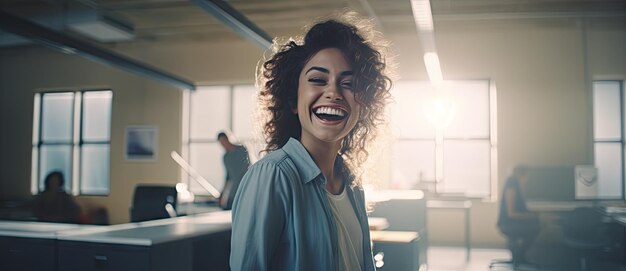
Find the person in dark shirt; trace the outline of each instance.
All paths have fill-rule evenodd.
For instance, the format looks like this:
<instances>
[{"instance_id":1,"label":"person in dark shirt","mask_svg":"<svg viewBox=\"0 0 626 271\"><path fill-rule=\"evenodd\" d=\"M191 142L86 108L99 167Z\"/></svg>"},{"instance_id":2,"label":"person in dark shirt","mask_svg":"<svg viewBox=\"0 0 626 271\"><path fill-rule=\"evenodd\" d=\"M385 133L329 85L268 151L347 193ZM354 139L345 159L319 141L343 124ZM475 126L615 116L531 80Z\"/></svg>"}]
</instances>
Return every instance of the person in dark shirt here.
<instances>
[{"instance_id":1,"label":"person in dark shirt","mask_svg":"<svg viewBox=\"0 0 626 271\"><path fill-rule=\"evenodd\" d=\"M232 143L224 132L220 132L218 135L218 140L225 150L225 153L223 157L223 161L226 172L225 184L218 202L220 207L226 210L231 210L234 198L242 178L247 171L250 164L248 150L242 145L237 145Z\"/></svg>"},{"instance_id":2,"label":"person in dark shirt","mask_svg":"<svg viewBox=\"0 0 626 271\"><path fill-rule=\"evenodd\" d=\"M527 182L528 174L528 167L520 166L515 168L512 176L507 179L503 189L498 220L498 228L507 238L512 251L514 263L526 263L526 253L530 246L537 236L540 230L539 222L537 214L528 210L522 189Z\"/></svg>"},{"instance_id":3,"label":"person in dark shirt","mask_svg":"<svg viewBox=\"0 0 626 271\"><path fill-rule=\"evenodd\" d=\"M45 190L36 197L34 205L34 214L39 221L51 222L74 223L79 223L80 207L75 200L74 197L64 191L64 177L62 172L58 171L53 171L46 176L45 181Z\"/></svg>"}]
</instances>

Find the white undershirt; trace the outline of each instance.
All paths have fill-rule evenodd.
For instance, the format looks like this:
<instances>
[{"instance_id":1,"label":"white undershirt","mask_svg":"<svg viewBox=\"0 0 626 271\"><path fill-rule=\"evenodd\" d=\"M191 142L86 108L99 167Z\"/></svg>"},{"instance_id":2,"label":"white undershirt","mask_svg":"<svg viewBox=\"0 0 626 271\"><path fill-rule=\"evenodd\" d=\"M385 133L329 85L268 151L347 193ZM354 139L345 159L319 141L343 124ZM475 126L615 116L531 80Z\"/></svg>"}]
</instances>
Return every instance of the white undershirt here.
<instances>
[{"instance_id":1,"label":"white undershirt","mask_svg":"<svg viewBox=\"0 0 626 271\"><path fill-rule=\"evenodd\" d=\"M334 195L326 190L336 224L337 228L339 255L339 270L351 271L352 270L362 270L363 256L363 249L362 245L363 241L363 234L354 209L349 199L346 195L346 188L344 188L342 193L338 195Z\"/></svg>"}]
</instances>

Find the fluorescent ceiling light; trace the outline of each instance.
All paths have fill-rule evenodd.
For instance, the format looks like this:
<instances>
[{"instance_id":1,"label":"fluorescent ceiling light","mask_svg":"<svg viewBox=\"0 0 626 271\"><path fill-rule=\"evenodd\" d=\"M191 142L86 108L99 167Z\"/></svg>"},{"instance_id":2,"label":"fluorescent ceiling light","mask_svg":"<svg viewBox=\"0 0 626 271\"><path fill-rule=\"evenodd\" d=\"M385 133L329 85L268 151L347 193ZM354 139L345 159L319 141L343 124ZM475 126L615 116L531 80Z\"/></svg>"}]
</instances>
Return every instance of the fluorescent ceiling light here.
<instances>
[{"instance_id":1,"label":"fluorescent ceiling light","mask_svg":"<svg viewBox=\"0 0 626 271\"><path fill-rule=\"evenodd\" d=\"M434 31L434 26L433 19L430 2L429 0L411 0L412 11L415 21L417 27L419 31Z\"/></svg>"},{"instance_id":2,"label":"fluorescent ceiling light","mask_svg":"<svg viewBox=\"0 0 626 271\"><path fill-rule=\"evenodd\" d=\"M134 31L132 23L124 20L121 18L99 12L95 10L88 10L86 11L80 11L71 13L67 20L67 27L72 30L80 34L101 42L110 42L127 41L134 38Z\"/></svg>"},{"instance_id":3,"label":"fluorescent ceiling light","mask_svg":"<svg viewBox=\"0 0 626 271\"><path fill-rule=\"evenodd\" d=\"M429 79L430 79L431 83L435 84L443 81L442 73L440 65L440 62L437 53L433 52L428 52L424 54L424 61L428 75Z\"/></svg>"}]
</instances>

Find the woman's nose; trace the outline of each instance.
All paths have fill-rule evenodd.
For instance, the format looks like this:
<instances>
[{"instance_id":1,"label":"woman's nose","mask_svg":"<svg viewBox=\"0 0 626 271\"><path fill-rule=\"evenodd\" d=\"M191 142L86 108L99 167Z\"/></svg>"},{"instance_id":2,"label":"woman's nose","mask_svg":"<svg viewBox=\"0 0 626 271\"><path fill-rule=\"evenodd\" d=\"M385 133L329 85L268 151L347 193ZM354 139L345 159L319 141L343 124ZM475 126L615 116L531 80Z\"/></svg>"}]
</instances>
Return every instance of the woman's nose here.
<instances>
[{"instance_id":1,"label":"woman's nose","mask_svg":"<svg viewBox=\"0 0 626 271\"><path fill-rule=\"evenodd\" d=\"M334 84L329 84L324 94L325 98L330 99L328 100L338 101L343 99L343 98L340 92L339 87Z\"/></svg>"}]
</instances>

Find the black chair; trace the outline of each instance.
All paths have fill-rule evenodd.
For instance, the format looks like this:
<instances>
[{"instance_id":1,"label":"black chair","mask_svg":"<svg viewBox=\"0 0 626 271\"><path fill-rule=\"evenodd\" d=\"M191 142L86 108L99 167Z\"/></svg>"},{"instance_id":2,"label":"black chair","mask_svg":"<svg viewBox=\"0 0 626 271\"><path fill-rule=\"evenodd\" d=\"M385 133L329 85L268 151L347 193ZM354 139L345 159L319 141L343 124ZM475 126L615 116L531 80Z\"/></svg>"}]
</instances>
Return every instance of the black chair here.
<instances>
[{"instance_id":1,"label":"black chair","mask_svg":"<svg viewBox=\"0 0 626 271\"><path fill-rule=\"evenodd\" d=\"M177 198L177 191L175 186L157 185L137 185L134 192L132 206L130 210L130 218L131 222L138 222L159 219L168 218L177 216L176 212Z\"/></svg>"},{"instance_id":2,"label":"black chair","mask_svg":"<svg viewBox=\"0 0 626 271\"><path fill-rule=\"evenodd\" d=\"M611 241L608 232L608 224L604 222L604 215L599 209L593 208L578 208L563 216L561 221L563 232L563 243L568 247L572 249L578 259L580 271L586 271L588 268L589 260L601 254L610 250L611 246Z\"/></svg>"},{"instance_id":3,"label":"black chair","mask_svg":"<svg viewBox=\"0 0 626 271\"><path fill-rule=\"evenodd\" d=\"M512 256L511 259L500 259L492 260L489 266L489 270L506 270L525 271L538 270L538 267L532 264L525 263L521 260L524 256L525 253L522 248L521 241L522 236L518 236L511 234L505 234L507 241L507 246L510 251Z\"/></svg>"},{"instance_id":4,"label":"black chair","mask_svg":"<svg viewBox=\"0 0 626 271\"><path fill-rule=\"evenodd\" d=\"M500 232L506 237L508 249L511 251L511 259L503 260L492 260L489 266L490 270L538 270L539 268L536 264L527 262L526 259L526 254L540 230L539 219L526 219L503 225L498 225Z\"/></svg>"}]
</instances>

